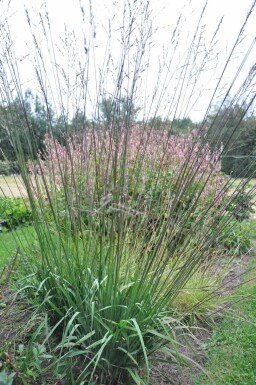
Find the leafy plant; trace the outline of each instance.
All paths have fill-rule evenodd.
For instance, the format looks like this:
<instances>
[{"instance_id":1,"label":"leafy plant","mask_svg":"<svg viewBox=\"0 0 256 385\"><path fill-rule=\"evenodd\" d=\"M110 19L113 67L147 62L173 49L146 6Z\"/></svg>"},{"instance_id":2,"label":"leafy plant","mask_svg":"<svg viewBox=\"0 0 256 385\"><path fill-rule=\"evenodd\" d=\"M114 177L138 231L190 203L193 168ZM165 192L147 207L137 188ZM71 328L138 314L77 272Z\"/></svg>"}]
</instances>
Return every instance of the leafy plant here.
<instances>
[{"instance_id":1,"label":"leafy plant","mask_svg":"<svg viewBox=\"0 0 256 385\"><path fill-rule=\"evenodd\" d=\"M1 175L5 176L13 174L15 174L19 173L18 164L17 166L16 162L6 161L1 161L0 159L0 177Z\"/></svg>"},{"instance_id":2,"label":"leafy plant","mask_svg":"<svg viewBox=\"0 0 256 385\"><path fill-rule=\"evenodd\" d=\"M9 175L11 174L11 170L9 162L0 161L0 175Z\"/></svg>"},{"instance_id":3,"label":"leafy plant","mask_svg":"<svg viewBox=\"0 0 256 385\"><path fill-rule=\"evenodd\" d=\"M232 212L234 217L240 222L246 219L249 219L250 215L255 212L253 208L255 205L250 197L247 192L243 189L234 197L234 198L231 203L227 206L226 210Z\"/></svg>"},{"instance_id":4,"label":"leafy plant","mask_svg":"<svg viewBox=\"0 0 256 385\"><path fill-rule=\"evenodd\" d=\"M2 370L0 373L0 385L12 385L15 377L16 376L16 372L13 372L9 374L7 374L5 370Z\"/></svg>"},{"instance_id":5,"label":"leafy plant","mask_svg":"<svg viewBox=\"0 0 256 385\"><path fill-rule=\"evenodd\" d=\"M220 222L224 224L222 232L214 241L215 245L223 246L223 250L227 250L230 255L236 255L238 256L244 254L250 250L251 246L250 236L241 223L234 219L227 221L225 217L223 217Z\"/></svg>"},{"instance_id":6,"label":"leafy plant","mask_svg":"<svg viewBox=\"0 0 256 385\"><path fill-rule=\"evenodd\" d=\"M5 380L7 382L3 382L3 385L11 385L15 378L15 383L27 384L32 381L36 381L42 374L43 370L43 365L46 365L49 360L52 359L52 355L48 354L45 347L39 344L32 343L25 346L24 344L20 344L17 346L9 347L8 351L1 354L1 364L4 369L1 373L3 373L3 381ZM1 382L1 376L0 378L0 384Z\"/></svg>"},{"instance_id":7,"label":"leafy plant","mask_svg":"<svg viewBox=\"0 0 256 385\"><path fill-rule=\"evenodd\" d=\"M0 197L0 219L1 231L12 229L20 225L31 224L32 218L31 212L29 208L27 203L21 198L12 198Z\"/></svg>"}]
</instances>

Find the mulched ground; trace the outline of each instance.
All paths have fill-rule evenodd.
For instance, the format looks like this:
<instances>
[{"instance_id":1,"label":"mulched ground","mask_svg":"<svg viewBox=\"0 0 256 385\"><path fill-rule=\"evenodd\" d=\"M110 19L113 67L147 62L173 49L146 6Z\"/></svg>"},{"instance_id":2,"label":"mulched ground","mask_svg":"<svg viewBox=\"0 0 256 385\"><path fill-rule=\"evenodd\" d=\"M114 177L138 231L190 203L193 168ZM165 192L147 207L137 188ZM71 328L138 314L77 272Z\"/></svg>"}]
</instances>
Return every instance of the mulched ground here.
<instances>
[{"instance_id":1,"label":"mulched ground","mask_svg":"<svg viewBox=\"0 0 256 385\"><path fill-rule=\"evenodd\" d=\"M0 288L0 353L4 347L12 342L19 342L23 338L24 334L29 332L28 322L30 318L31 312L26 302L20 299L16 299L15 294L8 283L7 285L1 285Z\"/></svg>"}]
</instances>

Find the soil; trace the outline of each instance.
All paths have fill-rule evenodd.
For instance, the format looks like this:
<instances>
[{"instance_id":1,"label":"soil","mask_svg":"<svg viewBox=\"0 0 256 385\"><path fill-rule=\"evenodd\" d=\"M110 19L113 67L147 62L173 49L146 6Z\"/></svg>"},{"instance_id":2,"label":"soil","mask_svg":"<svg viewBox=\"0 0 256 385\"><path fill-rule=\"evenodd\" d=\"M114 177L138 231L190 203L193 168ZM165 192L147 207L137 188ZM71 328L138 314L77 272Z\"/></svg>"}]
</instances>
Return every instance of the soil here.
<instances>
[{"instance_id":1,"label":"soil","mask_svg":"<svg viewBox=\"0 0 256 385\"><path fill-rule=\"evenodd\" d=\"M23 339L23 336L28 334L29 330L28 322L30 318L31 312L26 302L20 299L17 299L14 292L11 288L9 284L5 285L1 285L0 288L0 353L7 346L13 342L18 343Z\"/></svg>"}]
</instances>

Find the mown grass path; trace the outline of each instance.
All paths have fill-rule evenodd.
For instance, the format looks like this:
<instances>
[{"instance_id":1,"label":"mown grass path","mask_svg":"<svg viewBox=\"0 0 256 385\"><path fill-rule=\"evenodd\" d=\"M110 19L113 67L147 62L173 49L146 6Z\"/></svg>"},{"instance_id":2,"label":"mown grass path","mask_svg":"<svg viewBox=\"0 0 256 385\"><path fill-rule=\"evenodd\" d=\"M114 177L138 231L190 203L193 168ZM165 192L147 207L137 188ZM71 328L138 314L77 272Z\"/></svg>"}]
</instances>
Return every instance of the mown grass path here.
<instances>
[{"instance_id":1,"label":"mown grass path","mask_svg":"<svg viewBox=\"0 0 256 385\"><path fill-rule=\"evenodd\" d=\"M12 256L14 256L18 247L20 247L23 252L28 245L28 242L32 242L35 234L35 229L31 226L26 227L22 227L12 232L0 233L0 273L4 266L8 265Z\"/></svg>"}]
</instances>

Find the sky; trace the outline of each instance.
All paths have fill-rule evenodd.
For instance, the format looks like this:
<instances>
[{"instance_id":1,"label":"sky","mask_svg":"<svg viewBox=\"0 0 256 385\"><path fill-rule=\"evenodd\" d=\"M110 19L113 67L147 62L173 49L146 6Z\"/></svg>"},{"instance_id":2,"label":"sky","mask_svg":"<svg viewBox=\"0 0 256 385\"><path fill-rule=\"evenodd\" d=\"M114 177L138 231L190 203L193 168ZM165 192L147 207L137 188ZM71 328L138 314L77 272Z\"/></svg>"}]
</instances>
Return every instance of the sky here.
<instances>
[{"instance_id":1,"label":"sky","mask_svg":"<svg viewBox=\"0 0 256 385\"><path fill-rule=\"evenodd\" d=\"M252 0L208 0L206 8L204 0L150 0L129 0L85 0L0 0L0 12L3 25L8 25L13 43L19 73L23 89L31 88L40 94L40 88L35 71L35 61L41 69L43 84L58 106L63 103L65 110L72 111L78 106L83 106L87 115L92 115L99 94L115 95L118 76L122 55L126 55L123 74L122 93L129 96L133 93L145 117L154 113L167 117L184 117L189 116L194 120L202 119L214 93L213 106L223 98L250 46L251 51L230 93L233 97L237 93L250 68L255 64L256 50L254 45L256 34L256 9L252 14L247 24L240 42L234 51L232 57L220 83L218 83L224 67L241 27L252 4ZM129 42L124 37L124 30L127 34L133 16L134 20L130 33L129 50L123 48ZM214 33L222 17L223 19L217 34L213 39ZM39 49L35 52L33 34L35 35ZM138 57L142 51L140 66L138 70ZM51 32L52 46L49 42L49 27ZM182 27L176 25L180 17ZM44 64L38 54L40 48ZM28 11L30 26L28 22L25 9ZM44 34L48 33L48 46ZM219 92L214 94L217 83ZM132 81L136 77L136 88ZM83 93L85 82L87 93ZM60 85L61 92L56 91ZM251 87L250 94L255 90ZM139 10L144 9L144 13Z\"/></svg>"}]
</instances>

